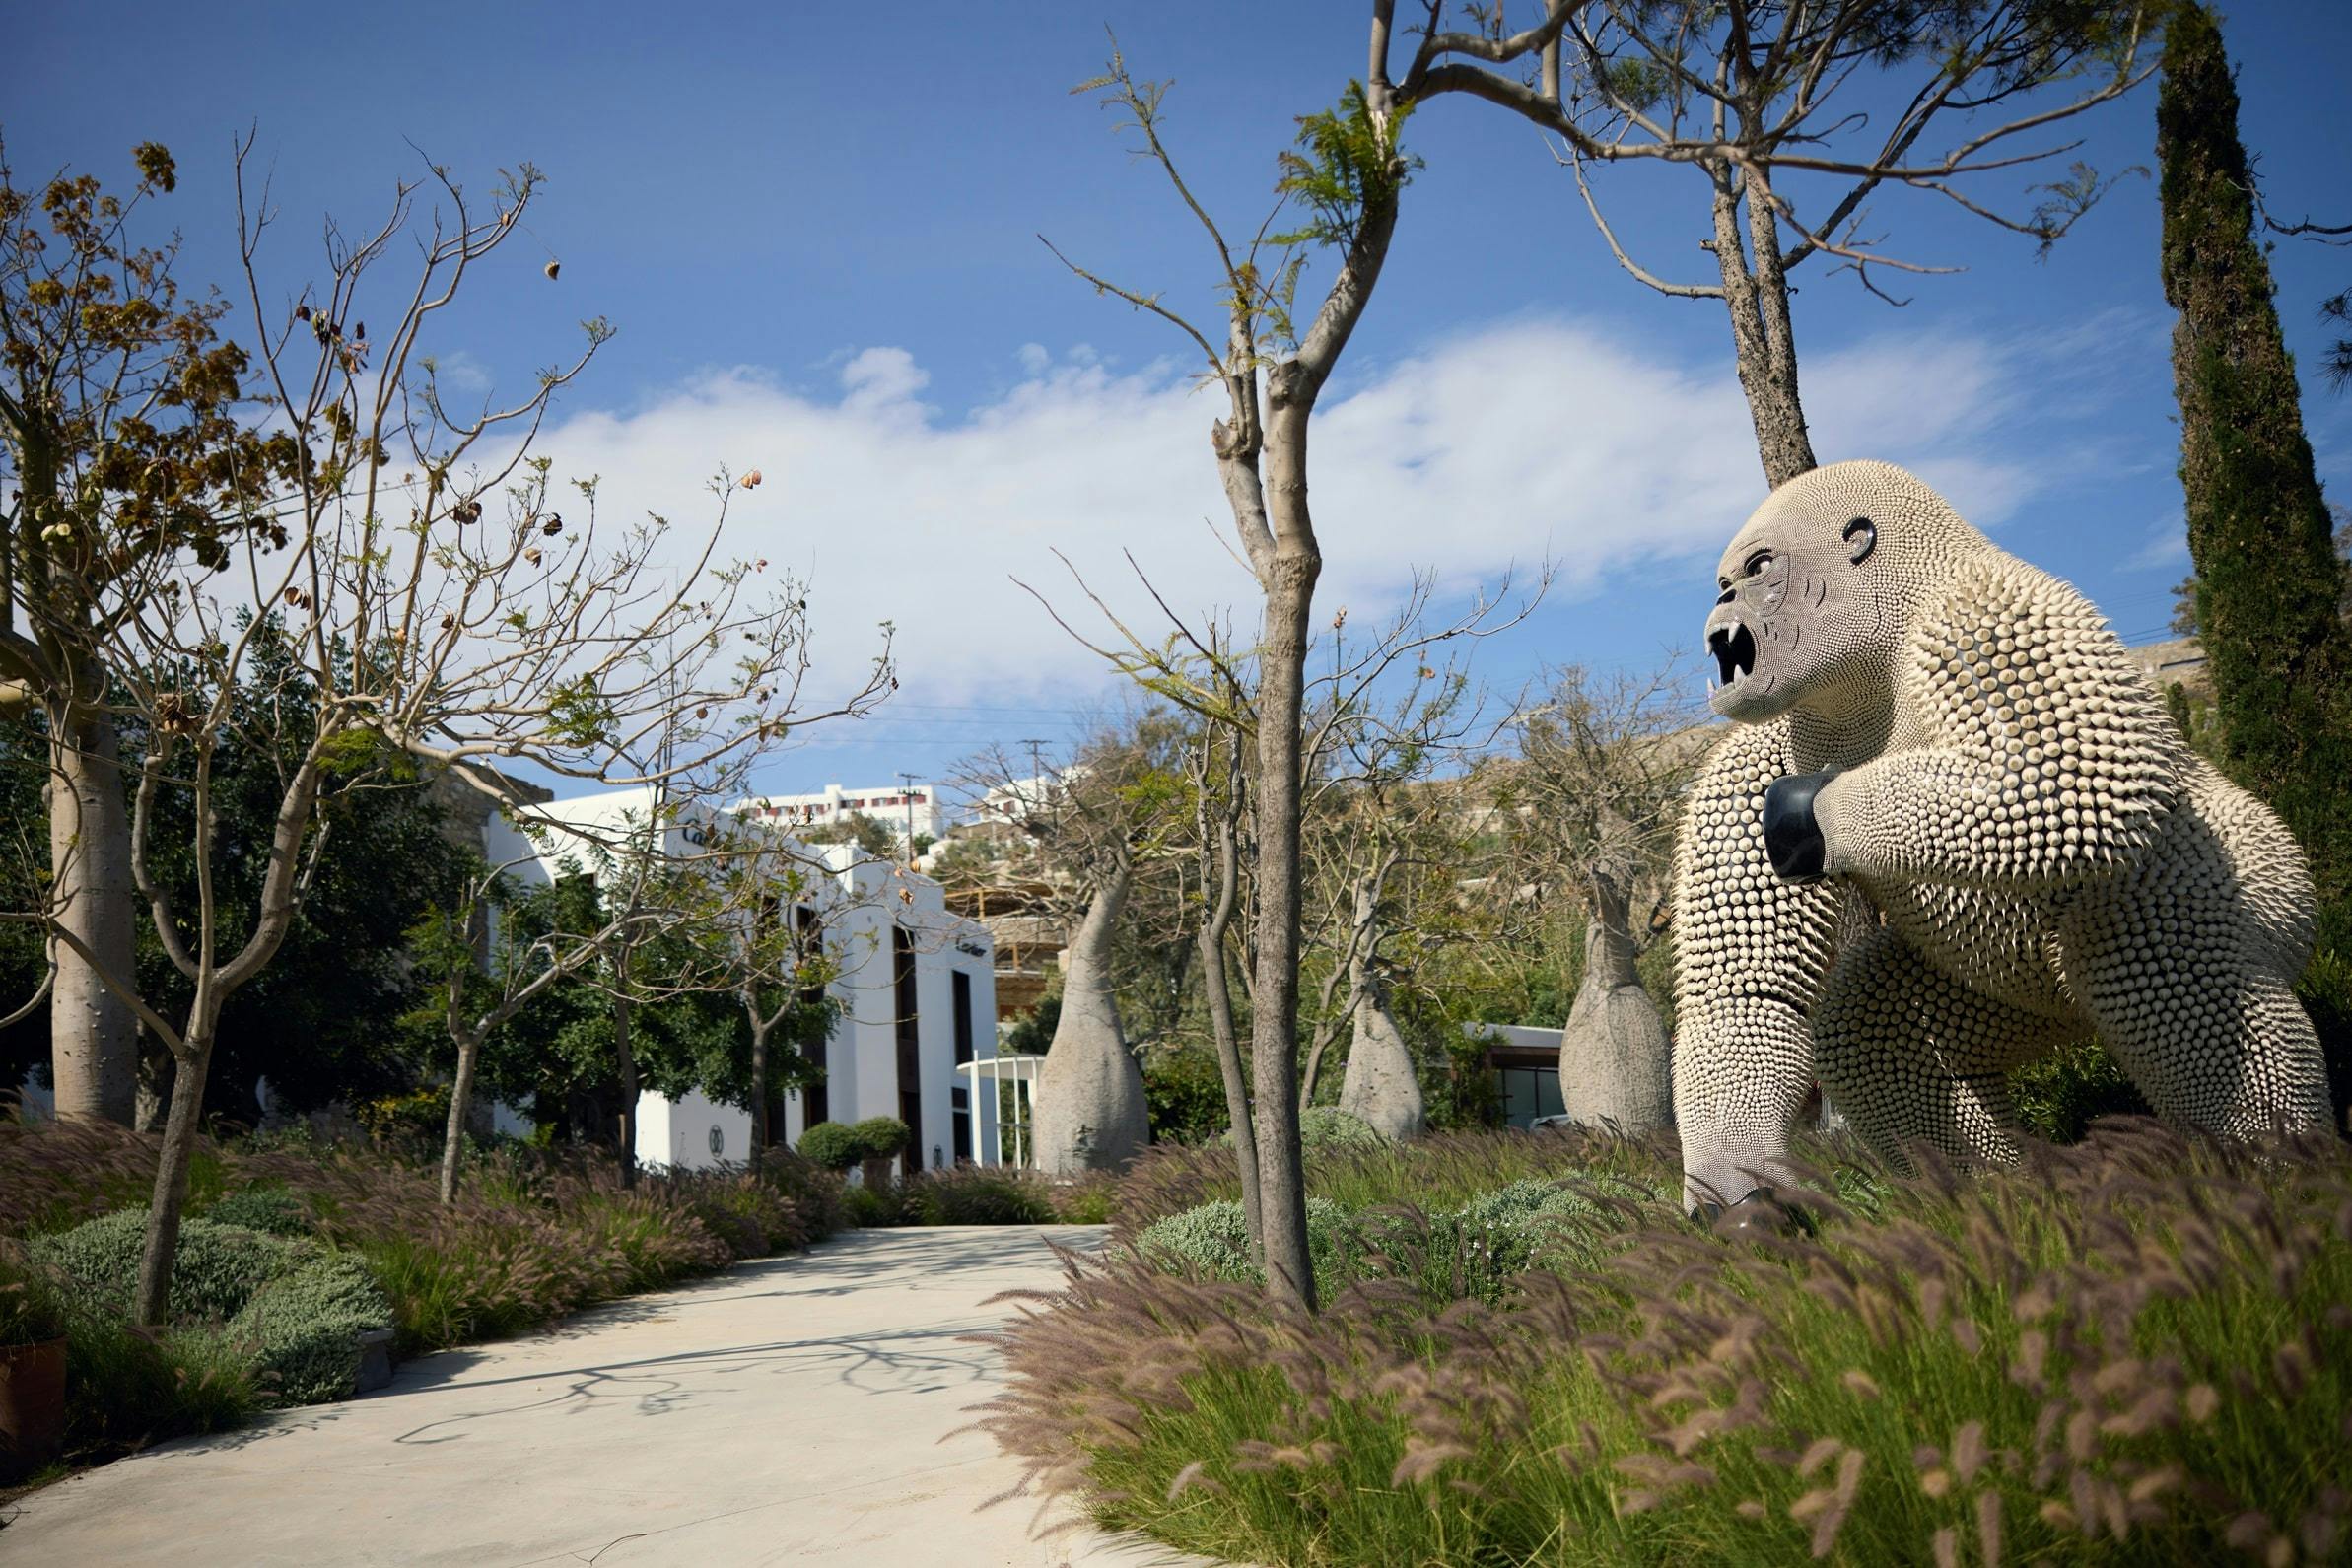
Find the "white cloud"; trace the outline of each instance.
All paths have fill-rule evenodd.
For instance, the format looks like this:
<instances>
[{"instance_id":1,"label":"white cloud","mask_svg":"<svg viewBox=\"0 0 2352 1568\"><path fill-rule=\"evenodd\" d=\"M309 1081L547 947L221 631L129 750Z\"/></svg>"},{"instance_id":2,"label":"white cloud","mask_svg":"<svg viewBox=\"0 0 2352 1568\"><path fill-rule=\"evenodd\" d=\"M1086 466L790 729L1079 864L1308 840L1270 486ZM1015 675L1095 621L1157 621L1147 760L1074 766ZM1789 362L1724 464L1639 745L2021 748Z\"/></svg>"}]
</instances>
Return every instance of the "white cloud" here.
<instances>
[{"instance_id":1,"label":"white cloud","mask_svg":"<svg viewBox=\"0 0 2352 1568\"><path fill-rule=\"evenodd\" d=\"M810 396L749 368L709 374L628 414L585 413L556 427L543 445L561 473L599 473L608 516L657 510L684 523L697 516L698 480L720 465L764 471L764 487L735 495L728 548L809 576L823 659L846 674L865 661L875 622L894 620L909 699L934 702L1095 686L1102 672L1009 579L1029 580L1090 632L1097 625L1051 552L1059 550L1141 631L1158 626L1122 554L1129 551L1172 604L1185 612L1254 603L1254 587L1224 547L1232 529L1208 443L1222 399L1171 364L1120 371L1083 346L1058 356L1026 343L1009 351L1020 378L986 404L954 418L918 400L930 377L907 349L872 346L837 361L838 393ZM1495 323L1351 375L1328 393L1313 435L1312 479L1327 562L1323 600L1373 614L1421 567L1462 588L1551 555L1569 592L1634 561L1713 551L1763 496L1751 425L1727 367L1664 362L1578 321L1537 316ZM1884 456L1915 467L1978 521L1996 525L2038 489L2036 453L2064 437L2031 406L2037 375L2032 348L1977 340L1884 338L1807 362L1804 384L1822 456Z\"/></svg>"},{"instance_id":2,"label":"white cloud","mask_svg":"<svg viewBox=\"0 0 2352 1568\"><path fill-rule=\"evenodd\" d=\"M2151 526L2148 530L2142 546L2122 563L2123 570L2136 572L2185 567L2190 559L2183 517L2176 515Z\"/></svg>"}]
</instances>

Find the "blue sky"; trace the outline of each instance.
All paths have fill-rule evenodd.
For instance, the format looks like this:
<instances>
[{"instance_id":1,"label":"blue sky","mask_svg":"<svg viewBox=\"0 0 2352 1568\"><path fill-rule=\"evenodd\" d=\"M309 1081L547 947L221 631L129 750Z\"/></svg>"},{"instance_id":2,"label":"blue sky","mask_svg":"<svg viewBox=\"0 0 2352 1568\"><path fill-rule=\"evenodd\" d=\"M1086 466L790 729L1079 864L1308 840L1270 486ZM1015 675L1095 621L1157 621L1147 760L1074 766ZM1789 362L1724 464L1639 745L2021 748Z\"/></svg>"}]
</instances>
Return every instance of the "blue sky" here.
<instances>
[{"instance_id":1,"label":"blue sky","mask_svg":"<svg viewBox=\"0 0 2352 1568\"><path fill-rule=\"evenodd\" d=\"M1072 735L1108 684L1008 578L1073 600L1056 547L1125 606L1128 550L1188 610L1248 603L1205 446L1212 401L1192 391L1171 330L1093 295L1052 261L1038 233L1096 269L1209 314L1211 273L1197 233L1072 84L1100 69L1111 27L1139 75L1174 79L1168 133L1206 200L1236 228L1256 222L1295 115L1328 102L1362 66L1361 3L919 4L888 7L531 5L14 7L0 78L0 125L20 180L69 163L118 179L133 142L161 139L179 156L183 278L230 280L229 144L251 123L279 216L266 262L279 289L317 272L319 218L367 222L424 151L484 192L500 167L530 160L551 184L438 347L483 385L515 384L574 343L580 317L605 314L620 334L561 404L549 448L568 471L603 473L611 503L693 519L714 467L761 468L770 482L736 509L730 539L812 577L821 667L850 677L885 617L898 625L905 686L883 716L824 732L767 770L773 791L937 772L989 742ZM1718 304L1662 300L1619 273L1543 142L1488 106L1448 100L1416 118L1409 140L1422 157L1386 277L1327 401L1313 471L1328 561L1325 606L1374 618L1419 568L1455 597L1547 555L1561 575L1534 616L1479 652L1481 674L1508 688L1539 660L1640 664L1696 637L1716 550L1763 493ZM1822 457L1884 456L1919 467L2011 549L2079 582L2134 641L2158 632L2184 563L2153 180L2128 178L2048 258L1924 195L1888 192L1873 209L1896 253L1969 270L1915 281L1898 311L1839 277L1804 276L1796 307L1808 406ZM2271 201L2281 214L2352 218L2337 157L2350 81L2337 4L2248 5L2224 23ZM1612 169L1595 175L1613 217L1657 268L1698 281L1704 210L1690 170ZM2283 241L2274 259L2290 345L2317 362L2317 301L2352 283L2352 251ZM2077 123L2103 170L2153 163L2153 86ZM2332 494L2352 497L2352 400L2306 380L2306 413Z\"/></svg>"}]
</instances>

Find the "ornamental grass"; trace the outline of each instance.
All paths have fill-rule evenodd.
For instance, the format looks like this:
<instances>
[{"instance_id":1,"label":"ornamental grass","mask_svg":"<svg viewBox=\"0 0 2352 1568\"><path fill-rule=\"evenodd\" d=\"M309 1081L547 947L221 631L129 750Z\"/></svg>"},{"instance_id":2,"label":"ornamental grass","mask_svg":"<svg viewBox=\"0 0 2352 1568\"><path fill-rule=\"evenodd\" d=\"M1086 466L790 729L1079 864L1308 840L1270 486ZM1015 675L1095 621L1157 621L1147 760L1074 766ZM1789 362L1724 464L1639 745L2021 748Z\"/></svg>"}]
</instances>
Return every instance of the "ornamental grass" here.
<instances>
[{"instance_id":1,"label":"ornamental grass","mask_svg":"<svg viewBox=\"0 0 2352 1568\"><path fill-rule=\"evenodd\" d=\"M2100 1124L2080 1146L2036 1146L2018 1169L1978 1176L1816 1168L1808 1224L1720 1237L1678 1214L1670 1150L1582 1136L1466 1135L1323 1162L1308 1184L1321 1196L1462 1210L1462 1184L1608 1176L1663 1194L1642 1205L1596 1201L1575 1245L1533 1248L1529 1267L1494 1301L1432 1294L1428 1260L1373 1257L1312 1317L1271 1307L1257 1288L1119 1247L1097 1261L1072 1257L1066 1290L1032 1297L998 1335L1013 1377L983 1420L1027 1468L1032 1489L1076 1499L1101 1523L1212 1556L1259 1564L1783 1563L2342 1562L2352 1494L2352 1147L2330 1140L2252 1153L2134 1121ZM1180 1151L1141 1163L1119 1206L1126 1228L1222 1197L1213 1151ZM1446 1226L1391 1224L1398 1254Z\"/></svg>"}]
</instances>

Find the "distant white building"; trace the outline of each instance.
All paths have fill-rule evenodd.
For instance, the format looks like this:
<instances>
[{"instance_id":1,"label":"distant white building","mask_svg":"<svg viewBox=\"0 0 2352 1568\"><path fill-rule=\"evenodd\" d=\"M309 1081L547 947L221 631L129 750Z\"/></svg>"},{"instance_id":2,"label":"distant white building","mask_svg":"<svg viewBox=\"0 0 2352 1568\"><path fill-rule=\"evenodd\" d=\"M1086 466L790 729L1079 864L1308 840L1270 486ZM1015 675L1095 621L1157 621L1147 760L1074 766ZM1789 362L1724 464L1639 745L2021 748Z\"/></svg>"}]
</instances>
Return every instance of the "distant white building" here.
<instances>
[{"instance_id":1,"label":"distant white building","mask_svg":"<svg viewBox=\"0 0 2352 1568\"><path fill-rule=\"evenodd\" d=\"M856 813L871 817L907 844L911 835L936 840L943 835L947 819L939 804L937 791L933 785L900 784L866 788L830 784L814 794L751 796L732 808L747 816L769 821L788 829L831 826Z\"/></svg>"},{"instance_id":2,"label":"distant white building","mask_svg":"<svg viewBox=\"0 0 2352 1568\"><path fill-rule=\"evenodd\" d=\"M787 1096L776 1137L792 1144L815 1122L897 1117L917 1134L906 1167L944 1167L997 1147L996 1096L972 1104L972 1074L958 1074L959 1064L995 1057L994 944L985 925L947 911L939 884L899 867L861 858L853 845L793 846L804 863L829 867L829 877L803 897L798 918L819 924L843 971L828 989L841 1010L834 1032L817 1051L824 1081ZM579 825L579 836L557 831L536 847L511 823L496 817L484 829L485 851L495 863L515 862L518 877L541 883L561 874L568 858L590 870L593 840L651 818L652 790L637 788L549 803L536 809L540 818ZM635 1152L642 1163L699 1168L743 1160L750 1150L751 1114L693 1093L674 1102L650 1092L639 1097ZM709 841L708 819L689 816L668 827L665 853L690 856Z\"/></svg>"}]
</instances>

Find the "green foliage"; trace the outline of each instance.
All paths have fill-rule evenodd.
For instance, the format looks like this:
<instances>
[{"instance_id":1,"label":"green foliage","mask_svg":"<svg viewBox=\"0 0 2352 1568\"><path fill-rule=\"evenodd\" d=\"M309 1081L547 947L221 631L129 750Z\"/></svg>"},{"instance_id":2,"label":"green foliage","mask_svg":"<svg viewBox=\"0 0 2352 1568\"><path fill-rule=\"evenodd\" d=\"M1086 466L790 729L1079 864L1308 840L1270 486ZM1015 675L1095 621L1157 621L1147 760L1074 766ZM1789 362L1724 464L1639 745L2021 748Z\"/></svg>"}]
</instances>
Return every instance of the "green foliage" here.
<instances>
[{"instance_id":1,"label":"green foliage","mask_svg":"<svg viewBox=\"0 0 2352 1568\"><path fill-rule=\"evenodd\" d=\"M846 1195L847 1209L852 1223L861 1228L884 1228L906 1223L905 1210L896 1187L884 1189L862 1185L847 1188Z\"/></svg>"},{"instance_id":2,"label":"green foliage","mask_svg":"<svg viewBox=\"0 0 2352 1568\"><path fill-rule=\"evenodd\" d=\"M1008 1055L1044 1055L1049 1048L1058 1025L1062 1004L1062 992L1058 985L1043 996L1030 1014L1016 1021L1003 1041L1002 1050Z\"/></svg>"},{"instance_id":3,"label":"green foliage","mask_svg":"<svg viewBox=\"0 0 2352 1568\"><path fill-rule=\"evenodd\" d=\"M1301 1148L1311 1153L1327 1151L1378 1149L1389 1141L1360 1117L1329 1105L1304 1108L1299 1115Z\"/></svg>"},{"instance_id":4,"label":"green foliage","mask_svg":"<svg viewBox=\"0 0 2352 1568\"><path fill-rule=\"evenodd\" d=\"M2278 322L2268 262L2253 234L2253 170L2239 134L2239 101L2216 21L2204 6L2184 2L2168 21L2157 113L2163 215L2163 276L2167 299L2180 312L2173 343L2188 537L2195 578L2195 616L2215 690L2216 752L2226 774L2276 808L2308 853L2320 904L2320 942L2340 950L2352 946L2352 645L2339 612L2346 582L2301 412L2299 382Z\"/></svg>"},{"instance_id":5,"label":"green foliage","mask_svg":"<svg viewBox=\"0 0 2352 1568\"><path fill-rule=\"evenodd\" d=\"M913 1135L907 1124L897 1118L884 1116L866 1119L853 1125L848 1130L856 1141L861 1159L885 1159L892 1158L907 1150Z\"/></svg>"},{"instance_id":6,"label":"green foliage","mask_svg":"<svg viewBox=\"0 0 2352 1568\"><path fill-rule=\"evenodd\" d=\"M877 860L896 861L901 855L901 839L888 825L872 815L862 811L851 811L832 822L798 833L802 842L814 845L854 844L862 854Z\"/></svg>"},{"instance_id":7,"label":"green foliage","mask_svg":"<svg viewBox=\"0 0 2352 1568\"><path fill-rule=\"evenodd\" d=\"M275 1188L253 1187L227 1193L201 1211L200 1217L216 1225L232 1226L283 1237L308 1237L313 1230L312 1216L308 1205L290 1192Z\"/></svg>"},{"instance_id":8,"label":"green foliage","mask_svg":"<svg viewBox=\"0 0 2352 1568\"><path fill-rule=\"evenodd\" d=\"M2109 1115L2148 1115L2147 1103L2105 1047L2094 1040L2065 1046L2012 1074L2008 1083L2023 1127L2036 1136L2066 1144L2081 1140L2094 1119Z\"/></svg>"},{"instance_id":9,"label":"green foliage","mask_svg":"<svg viewBox=\"0 0 2352 1568\"><path fill-rule=\"evenodd\" d=\"M180 1329L225 1325L226 1341L249 1355L253 1387L271 1398L297 1404L349 1397L358 1363L355 1335L362 1329L389 1327L393 1310L363 1261L347 1254L331 1254L313 1244L200 1218L183 1219L167 1305L171 1320ZM147 1210L133 1207L86 1223L70 1231L34 1239L28 1258L69 1279L88 1312L127 1319L143 1248Z\"/></svg>"},{"instance_id":10,"label":"green foliage","mask_svg":"<svg viewBox=\"0 0 2352 1568\"><path fill-rule=\"evenodd\" d=\"M451 889L464 858L444 834L444 814L427 786L394 781L380 772L344 778L323 792L317 810L328 836L283 944L267 968L227 999L206 1088L207 1112L249 1125L261 1119L251 1086L265 1075L278 1105L303 1110L394 1092L413 1082L414 1064L386 1021L415 1004L423 985L404 953L406 933L429 904ZM218 943L230 951L250 933L285 777L310 741L306 729L282 724L282 712L304 713L308 689L274 619L260 628L212 766ZM189 790L163 787L151 807L150 866L185 911L194 907L193 807ZM47 768L45 732L38 721L0 724L0 815L37 821ZM167 1017L182 1016L193 992L142 915L137 923L137 969L142 994ZM50 1051L47 1009L39 1010L0 1034L0 1069L46 1064ZM0 986L29 995L39 974L40 950L12 927L0 939ZM126 773L134 779L149 737L126 719L120 739Z\"/></svg>"},{"instance_id":11,"label":"green foliage","mask_svg":"<svg viewBox=\"0 0 2352 1568\"><path fill-rule=\"evenodd\" d=\"M1307 219L1296 231L1271 238L1273 243L1290 245L1308 242L1345 247L1352 244L1369 217L1393 210L1399 194L1422 161L1398 153L1399 137L1412 105L1401 105L1385 128L1373 117L1361 82L1351 82L1337 106L1301 117L1294 150L1280 154L1278 192L1305 207Z\"/></svg>"},{"instance_id":12,"label":"green foliage","mask_svg":"<svg viewBox=\"0 0 2352 1568\"><path fill-rule=\"evenodd\" d=\"M902 1223L925 1225L1014 1225L1055 1223L1059 1218L1051 1185L1030 1171L967 1165L923 1173L903 1185Z\"/></svg>"},{"instance_id":13,"label":"green foliage","mask_svg":"<svg viewBox=\"0 0 2352 1568\"><path fill-rule=\"evenodd\" d=\"M805 1129L797 1145L797 1151L804 1158L828 1170L845 1171L858 1164L864 1156L864 1145L856 1131L849 1125L828 1121L815 1124Z\"/></svg>"},{"instance_id":14,"label":"green foliage","mask_svg":"<svg viewBox=\"0 0 2352 1568\"><path fill-rule=\"evenodd\" d=\"M1230 1121L1221 1070L1211 1046L1187 1044L1161 1044L1145 1048L1141 1061L1151 1139L1155 1142L1198 1143L1222 1134Z\"/></svg>"},{"instance_id":15,"label":"green foliage","mask_svg":"<svg viewBox=\"0 0 2352 1568\"><path fill-rule=\"evenodd\" d=\"M2295 991L2314 1023L2327 1070L2333 1125L2340 1129L2348 1128L2347 1115L2352 1112L2352 964L2339 949L2322 947L2315 956Z\"/></svg>"},{"instance_id":16,"label":"green foliage","mask_svg":"<svg viewBox=\"0 0 2352 1568\"><path fill-rule=\"evenodd\" d=\"M1813 1180L1872 1205L1820 1202L1816 1226L1758 1241L1714 1237L1676 1213L1674 1165L1663 1149L1593 1138L1486 1134L1489 1154L1459 1146L1423 1173L1521 1164L1529 1145L1633 1184L1597 1192L1582 1257L1535 1256L1509 1291L1415 1301L1370 1271L1312 1319L1269 1305L1242 1272L1233 1204L1156 1228L1141 1259L1114 1252L1006 1336L1011 1382L991 1427L1106 1526L1142 1531L1170 1547L1234 1561L1745 1564L2091 1561L2330 1560L2343 1546L2342 1418L2352 1403L2351 1145L2318 1143L2254 1157L2140 1124L2110 1126L2020 1169L1958 1181L1818 1171ZM1507 1247L1549 1200L1538 1187L1466 1203Z\"/></svg>"},{"instance_id":17,"label":"green foliage","mask_svg":"<svg viewBox=\"0 0 2352 1568\"><path fill-rule=\"evenodd\" d=\"M262 1285L292 1270L305 1256L294 1241L191 1217L182 1222L166 1310L177 1322L227 1321L240 1311ZM123 1209L66 1231L33 1239L27 1246L30 1259L70 1278L88 1301L104 1310L127 1316L134 1296L149 1213L143 1206Z\"/></svg>"},{"instance_id":18,"label":"green foliage","mask_svg":"<svg viewBox=\"0 0 2352 1568\"><path fill-rule=\"evenodd\" d=\"M299 1405L350 1398L354 1390L360 1358L357 1336L363 1331L390 1327L392 1309L364 1261L349 1253L317 1254L260 1287L226 1327L231 1340L251 1346L256 1384L280 1403Z\"/></svg>"},{"instance_id":19,"label":"green foliage","mask_svg":"<svg viewBox=\"0 0 2352 1568\"><path fill-rule=\"evenodd\" d=\"M0 1245L0 1346L37 1344L65 1335L70 1314L69 1297L55 1271L28 1262L11 1248Z\"/></svg>"}]
</instances>

